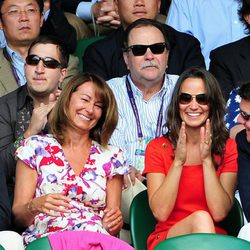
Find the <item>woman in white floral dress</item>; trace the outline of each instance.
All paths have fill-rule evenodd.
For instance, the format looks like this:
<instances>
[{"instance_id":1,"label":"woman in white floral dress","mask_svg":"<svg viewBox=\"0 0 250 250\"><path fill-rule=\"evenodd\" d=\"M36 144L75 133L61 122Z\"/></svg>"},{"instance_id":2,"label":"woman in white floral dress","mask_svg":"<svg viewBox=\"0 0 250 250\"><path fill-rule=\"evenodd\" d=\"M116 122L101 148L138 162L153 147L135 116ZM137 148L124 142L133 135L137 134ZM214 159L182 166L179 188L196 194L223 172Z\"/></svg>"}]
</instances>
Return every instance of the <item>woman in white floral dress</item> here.
<instances>
[{"instance_id":1,"label":"woman in white floral dress","mask_svg":"<svg viewBox=\"0 0 250 250\"><path fill-rule=\"evenodd\" d=\"M38 135L30 137L24 140L21 147L17 150L16 155L19 159L17 164L15 194L13 208L15 222L22 226L27 228L23 234L25 246L35 239L58 231L80 230L97 232L114 235L118 233L123 224L120 207L122 184L122 175L129 171L124 161L121 149L108 145L108 141L117 124L118 116L116 103L112 92L105 81L92 74L85 73L76 76L63 90L49 118L50 134L42 136Z\"/></svg>"}]
</instances>

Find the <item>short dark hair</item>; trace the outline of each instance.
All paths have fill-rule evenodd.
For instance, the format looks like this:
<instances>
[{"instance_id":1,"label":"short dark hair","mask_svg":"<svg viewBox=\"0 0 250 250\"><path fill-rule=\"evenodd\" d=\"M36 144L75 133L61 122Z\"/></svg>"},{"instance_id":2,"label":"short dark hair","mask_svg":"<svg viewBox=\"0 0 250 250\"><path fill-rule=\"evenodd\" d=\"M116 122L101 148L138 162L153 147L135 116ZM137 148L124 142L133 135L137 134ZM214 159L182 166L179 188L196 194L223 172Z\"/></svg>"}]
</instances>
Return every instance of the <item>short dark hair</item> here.
<instances>
[{"instance_id":1,"label":"short dark hair","mask_svg":"<svg viewBox=\"0 0 250 250\"><path fill-rule=\"evenodd\" d=\"M31 46L30 46L28 51L28 55L30 55L30 52L35 45L38 44L52 44L56 45L59 52L59 57L60 63L62 67L63 68L67 68L68 64L69 57L69 53L66 47L63 42L60 41L60 40L53 36L49 35L42 35L40 36L32 42Z\"/></svg>"},{"instance_id":2,"label":"short dark hair","mask_svg":"<svg viewBox=\"0 0 250 250\"><path fill-rule=\"evenodd\" d=\"M248 82L244 82L241 86L238 92L238 94L242 99L250 101L250 81L246 81Z\"/></svg>"},{"instance_id":3,"label":"short dark hair","mask_svg":"<svg viewBox=\"0 0 250 250\"><path fill-rule=\"evenodd\" d=\"M246 34L250 34L250 26L246 21L244 17L246 15L250 14L250 0L240 0L240 1L242 4L241 8L238 11L239 17L240 15L240 20L244 23L246 27L245 28Z\"/></svg>"},{"instance_id":4,"label":"short dark hair","mask_svg":"<svg viewBox=\"0 0 250 250\"><path fill-rule=\"evenodd\" d=\"M160 30L163 35L165 42L167 50L171 49L170 48L170 45L168 40L167 38L167 34L165 29L163 25L164 24L162 24L155 20L151 19L144 18L140 18L133 22L127 27L125 31L123 43L124 49L128 47L128 40L130 32L135 28L143 27L147 26L151 26L155 27Z\"/></svg>"},{"instance_id":5,"label":"short dark hair","mask_svg":"<svg viewBox=\"0 0 250 250\"><path fill-rule=\"evenodd\" d=\"M44 5L43 0L35 0L37 3L38 4L40 13L42 13L44 8ZM1 11L4 0L0 0L0 19L2 15L2 12Z\"/></svg>"},{"instance_id":6,"label":"short dark hair","mask_svg":"<svg viewBox=\"0 0 250 250\"><path fill-rule=\"evenodd\" d=\"M68 127L75 127L74 122L70 119L69 110L70 109L69 105L72 94L77 91L78 87L89 81L94 83L97 96L100 98L103 104L102 111L102 115L95 127L90 130L90 138L96 141L104 147L106 147L111 136L116 127L118 120L118 110L115 98L113 93L111 89L105 81L100 77L94 74L90 73L79 73L69 81L62 91L58 100L49 117L49 125L50 131L57 139L61 144L64 143L67 138L66 131Z\"/></svg>"}]
</instances>

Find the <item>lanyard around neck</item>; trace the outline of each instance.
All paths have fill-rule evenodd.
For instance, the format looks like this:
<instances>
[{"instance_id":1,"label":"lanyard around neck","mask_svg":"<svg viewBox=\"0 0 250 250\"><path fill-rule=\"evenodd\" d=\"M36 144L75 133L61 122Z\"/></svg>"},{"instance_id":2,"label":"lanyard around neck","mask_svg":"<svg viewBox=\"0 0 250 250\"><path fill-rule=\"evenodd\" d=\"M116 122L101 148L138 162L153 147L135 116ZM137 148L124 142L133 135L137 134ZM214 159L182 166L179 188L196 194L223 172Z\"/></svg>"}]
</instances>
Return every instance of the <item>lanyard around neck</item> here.
<instances>
[{"instance_id":1,"label":"lanyard around neck","mask_svg":"<svg viewBox=\"0 0 250 250\"><path fill-rule=\"evenodd\" d=\"M126 85L127 91L132 109L136 120L137 127L137 131L139 140L143 139L143 135L141 126L139 114L135 100L132 90L131 85L128 79L128 77L126 77ZM155 134L155 138L160 137L161 135L161 131L163 116L163 107L164 99L166 92L162 96L160 108L158 116L156 130Z\"/></svg>"}]
</instances>

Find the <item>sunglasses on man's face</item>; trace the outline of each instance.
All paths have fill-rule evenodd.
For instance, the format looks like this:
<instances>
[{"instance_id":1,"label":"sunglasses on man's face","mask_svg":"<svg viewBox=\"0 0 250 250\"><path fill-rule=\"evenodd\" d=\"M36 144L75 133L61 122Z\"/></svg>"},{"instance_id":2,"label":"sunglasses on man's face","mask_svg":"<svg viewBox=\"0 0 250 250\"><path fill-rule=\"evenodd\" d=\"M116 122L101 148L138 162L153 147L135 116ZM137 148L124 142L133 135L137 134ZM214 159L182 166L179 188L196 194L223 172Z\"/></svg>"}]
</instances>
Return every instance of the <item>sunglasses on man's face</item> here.
<instances>
[{"instance_id":1,"label":"sunglasses on man's face","mask_svg":"<svg viewBox=\"0 0 250 250\"><path fill-rule=\"evenodd\" d=\"M241 110L240 109L240 114L245 121L248 121L250 118L250 114L248 114L245 112Z\"/></svg>"},{"instance_id":2,"label":"sunglasses on man's face","mask_svg":"<svg viewBox=\"0 0 250 250\"><path fill-rule=\"evenodd\" d=\"M208 103L208 99L206 94L190 95L192 94L185 93L181 93L179 96L179 103L182 104L186 105L187 104L191 103L191 102L194 98L198 104L203 105L207 105Z\"/></svg>"},{"instance_id":3,"label":"sunglasses on man's face","mask_svg":"<svg viewBox=\"0 0 250 250\"><path fill-rule=\"evenodd\" d=\"M37 55L31 55L33 54L26 56L26 63L29 65L35 66L39 64L40 60L42 60L44 67L51 69L62 68L61 64L55 59L54 59L50 57L43 57L45 58L40 57Z\"/></svg>"},{"instance_id":4,"label":"sunglasses on man's face","mask_svg":"<svg viewBox=\"0 0 250 250\"><path fill-rule=\"evenodd\" d=\"M132 51L133 55L136 56L143 56L146 52L148 48L150 49L153 54L162 54L164 51L166 47L166 43L162 42L164 43L157 43L149 45L133 45L126 48L123 50L126 52Z\"/></svg>"}]
</instances>

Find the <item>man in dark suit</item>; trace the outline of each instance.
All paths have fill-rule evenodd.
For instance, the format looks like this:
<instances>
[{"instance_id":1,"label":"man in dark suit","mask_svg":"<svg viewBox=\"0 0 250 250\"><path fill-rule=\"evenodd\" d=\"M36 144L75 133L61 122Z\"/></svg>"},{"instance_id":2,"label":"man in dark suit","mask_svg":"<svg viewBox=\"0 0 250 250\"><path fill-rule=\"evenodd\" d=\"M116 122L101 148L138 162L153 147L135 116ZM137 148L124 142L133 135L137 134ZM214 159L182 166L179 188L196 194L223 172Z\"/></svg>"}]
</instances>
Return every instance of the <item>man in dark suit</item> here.
<instances>
[{"instance_id":1,"label":"man in dark suit","mask_svg":"<svg viewBox=\"0 0 250 250\"><path fill-rule=\"evenodd\" d=\"M157 0L138 1L136 0L131 1L117 0L113 0L117 7L122 26L116 30L109 36L102 40L96 42L88 47L83 58L83 63L84 71L87 71L95 73L107 80L116 77L122 76L128 73L126 65L124 61L122 51L124 31L129 24L138 19L144 17L142 18L156 19L158 13L159 13L161 1ZM193 66L198 66L205 67L204 59L201 53L200 45L197 39L189 35L177 31L169 26L165 25L164 26L166 30L171 49L170 50L167 73L179 75L187 68Z\"/></svg>"},{"instance_id":2,"label":"man in dark suit","mask_svg":"<svg viewBox=\"0 0 250 250\"><path fill-rule=\"evenodd\" d=\"M236 87L240 86L240 83L245 81L250 80L250 35L244 38L237 41L217 48L210 53L210 64L209 71L216 77L219 82L225 98L227 100L229 96L230 91ZM250 34L250 2L246 0L242 0L242 6L239 12L240 18L245 24L247 33Z\"/></svg>"},{"instance_id":3,"label":"man in dark suit","mask_svg":"<svg viewBox=\"0 0 250 250\"><path fill-rule=\"evenodd\" d=\"M11 223L11 207L7 189L7 186L6 179L4 171L3 162L4 161L0 160L0 201L0 231L10 229Z\"/></svg>"},{"instance_id":4,"label":"man in dark suit","mask_svg":"<svg viewBox=\"0 0 250 250\"><path fill-rule=\"evenodd\" d=\"M238 165L239 169L238 176L238 184L239 192L244 212L247 220L250 222L250 119L249 121L250 115L250 80L248 82L242 85L238 93L241 97L240 110L240 114L238 118L238 123L242 124L245 129L240 132L236 135L236 139L238 150Z\"/></svg>"}]
</instances>

